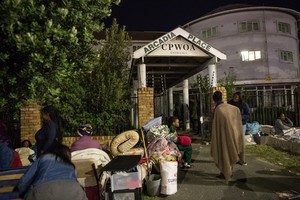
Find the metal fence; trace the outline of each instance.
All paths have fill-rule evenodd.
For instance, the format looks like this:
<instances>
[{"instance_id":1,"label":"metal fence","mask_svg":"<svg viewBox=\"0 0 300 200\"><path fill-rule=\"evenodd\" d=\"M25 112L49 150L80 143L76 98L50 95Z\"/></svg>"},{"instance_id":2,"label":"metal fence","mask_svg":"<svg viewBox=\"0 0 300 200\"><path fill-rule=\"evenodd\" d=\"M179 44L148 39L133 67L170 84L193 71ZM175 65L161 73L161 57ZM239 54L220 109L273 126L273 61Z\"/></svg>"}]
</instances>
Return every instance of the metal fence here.
<instances>
[{"instance_id":1,"label":"metal fence","mask_svg":"<svg viewBox=\"0 0 300 200\"><path fill-rule=\"evenodd\" d=\"M288 93L284 94L268 93L266 94L249 95L245 97L245 102L249 105L251 112L251 117L249 121L257 121L261 124L263 124L274 125L275 121L276 120L279 113L283 113L287 116L295 123L297 123L295 111L295 94Z\"/></svg>"},{"instance_id":2,"label":"metal fence","mask_svg":"<svg viewBox=\"0 0 300 200\"><path fill-rule=\"evenodd\" d=\"M256 121L260 123L258 124L274 125L276 119L278 114L282 112L292 120L296 126L300 125L296 115L296 103L295 103L298 98L300 102L300 95L293 94L290 92L281 93L275 92L265 92L267 93L259 92L245 92L244 101L249 105L251 112L251 118L247 121L251 122ZM201 132L210 132L211 113L213 108L211 107L212 101L210 93L202 93L198 90L192 90L189 97L190 101L197 104L197 112L199 117L199 128L201 128ZM167 92L162 94L154 96L154 111L155 117L159 116L163 116L168 117L170 113L169 106L168 96ZM182 101L182 93L178 92L179 93L174 93L174 104ZM175 105L173 111L177 110ZM202 122L204 123L200 123L200 119Z\"/></svg>"}]
</instances>

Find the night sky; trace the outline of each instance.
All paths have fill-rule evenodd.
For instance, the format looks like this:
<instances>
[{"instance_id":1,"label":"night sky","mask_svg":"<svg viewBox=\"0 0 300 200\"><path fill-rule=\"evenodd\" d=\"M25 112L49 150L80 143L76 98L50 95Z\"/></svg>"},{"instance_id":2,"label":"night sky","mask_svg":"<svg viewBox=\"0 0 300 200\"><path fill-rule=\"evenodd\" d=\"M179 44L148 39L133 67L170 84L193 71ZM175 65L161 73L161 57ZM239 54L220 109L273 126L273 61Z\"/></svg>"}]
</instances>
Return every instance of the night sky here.
<instances>
[{"instance_id":1,"label":"night sky","mask_svg":"<svg viewBox=\"0 0 300 200\"><path fill-rule=\"evenodd\" d=\"M237 1L229 0L210 0L206 1L200 0L121 0L121 3L117 6L113 6L112 11L112 16L106 20L106 23L109 27L110 21L115 17L121 26L126 26L126 31L170 31L179 26L198 18L211 11L221 6L232 4L246 4L262 6L270 6L290 8L299 12L300 12L300 0L241 0Z\"/></svg>"}]
</instances>

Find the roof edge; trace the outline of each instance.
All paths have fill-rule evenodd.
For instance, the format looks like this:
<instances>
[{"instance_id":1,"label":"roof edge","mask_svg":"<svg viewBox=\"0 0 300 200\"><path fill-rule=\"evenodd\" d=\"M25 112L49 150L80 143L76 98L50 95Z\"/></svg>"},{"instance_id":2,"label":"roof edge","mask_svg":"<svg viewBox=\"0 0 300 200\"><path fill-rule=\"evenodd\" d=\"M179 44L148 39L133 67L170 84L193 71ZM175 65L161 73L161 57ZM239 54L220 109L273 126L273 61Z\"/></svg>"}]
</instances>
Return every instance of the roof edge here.
<instances>
[{"instance_id":1,"label":"roof edge","mask_svg":"<svg viewBox=\"0 0 300 200\"><path fill-rule=\"evenodd\" d=\"M201 17L191 21L182 26L184 28L186 28L200 21L201 21L214 17L232 13L248 11L264 10L277 11L284 12L292 15L296 20L300 20L300 13L297 11L292 9L279 7L263 6L253 6L251 7L247 7L232 9L227 10L211 14L205 15Z\"/></svg>"}]
</instances>

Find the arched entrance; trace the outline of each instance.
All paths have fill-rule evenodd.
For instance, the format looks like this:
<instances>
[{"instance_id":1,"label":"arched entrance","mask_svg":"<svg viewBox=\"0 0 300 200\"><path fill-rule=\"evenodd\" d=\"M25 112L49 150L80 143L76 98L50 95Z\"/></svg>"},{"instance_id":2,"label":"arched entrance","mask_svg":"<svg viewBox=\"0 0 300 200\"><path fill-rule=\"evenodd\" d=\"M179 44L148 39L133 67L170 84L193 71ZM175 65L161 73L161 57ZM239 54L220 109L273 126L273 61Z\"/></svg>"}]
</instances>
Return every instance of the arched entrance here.
<instances>
[{"instance_id":1,"label":"arched entrance","mask_svg":"<svg viewBox=\"0 0 300 200\"><path fill-rule=\"evenodd\" d=\"M159 100L146 98L148 102L141 102L138 106L139 113L137 118L132 114L132 120L139 121L138 125L134 123L137 127L141 127L145 123L152 118L158 115L172 116L174 112L173 89L178 85L182 85L183 97L182 102L183 100L184 107L189 105L189 86L188 79L208 67L210 74L210 82L212 87L216 87L216 63L226 59L226 55L222 53L207 43L179 27L149 43L134 52L133 52L130 75L129 79L132 86L133 94L137 96L145 91L143 95L149 94L149 89L144 88L153 88L151 90L154 97L159 97ZM183 114L185 123L185 128L189 130L189 121L187 115ZM156 113L154 113L155 106L152 106L150 101L155 102L155 105L161 105L160 113L156 112L160 109L155 109ZM153 113L144 111L146 109L153 109ZM165 104L169 105L164 107ZM186 110L183 110L185 114Z\"/></svg>"}]
</instances>

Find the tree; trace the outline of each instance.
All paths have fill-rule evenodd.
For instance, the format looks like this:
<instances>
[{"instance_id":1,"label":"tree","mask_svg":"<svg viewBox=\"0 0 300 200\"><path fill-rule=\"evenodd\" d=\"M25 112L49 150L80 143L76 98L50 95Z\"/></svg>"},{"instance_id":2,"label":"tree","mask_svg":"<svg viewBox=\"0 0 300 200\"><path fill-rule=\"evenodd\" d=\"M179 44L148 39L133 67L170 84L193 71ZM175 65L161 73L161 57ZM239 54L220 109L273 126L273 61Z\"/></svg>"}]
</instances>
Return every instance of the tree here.
<instances>
[{"instance_id":1,"label":"tree","mask_svg":"<svg viewBox=\"0 0 300 200\"><path fill-rule=\"evenodd\" d=\"M103 19L111 14L111 4L118 4L119 0L81 0L77 1L67 0L60 1L36 0L2 0L0 10L0 37L1 41L0 50L0 101L1 111L13 115L14 120L18 120L18 111L25 101L31 101L50 104L57 106L61 111L65 120L71 125L75 125L80 119L74 121L74 117L84 118L80 113L84 112L85 106L83 102L85 96L87 92L83 85L78 81L87 72L92 70L98 61L99 53L92 47L98 43L93 34L104 29Z\"/></svg>"},{"instance_id":2,"label":"tree","mask_svg":"<svg viewBox=\"0 0 300 200\"><path fill-rule=\"evenodd\" d=\"M86 94L86 100L87 104L86 111L90 114L89 120L97 127L98 131L102 131L106 134L111 133L114 127L125 122L129 112L130 88L128 82L128 77L129 73L128 69L129 51L130 39L128 34L125 30L126 27L120 28L115 19L111 27L107 29L105 33L105 40L101 41L99 53L99 63L93 67L93 68L85 77L86 83L89 83L89 88Z\"/></svg>"},{"instance_id":3,"label":"tree","mask_svg":"<svg viewBox=\"0 0 300 200\"><path fill-rule=\"evenodd\" d=\"M225 88L227 92L227 97L230 98L232 97L234 93L236 88L235 86L236 76L234 74L230 73L226 74L228 73L224 72L224 78L218 80L219 84L219 86L221 86L225 87Z\"/></svg>"}]
</instances>

